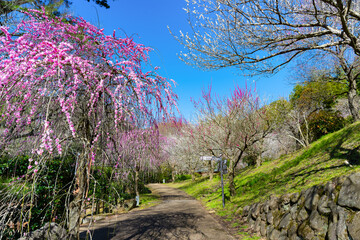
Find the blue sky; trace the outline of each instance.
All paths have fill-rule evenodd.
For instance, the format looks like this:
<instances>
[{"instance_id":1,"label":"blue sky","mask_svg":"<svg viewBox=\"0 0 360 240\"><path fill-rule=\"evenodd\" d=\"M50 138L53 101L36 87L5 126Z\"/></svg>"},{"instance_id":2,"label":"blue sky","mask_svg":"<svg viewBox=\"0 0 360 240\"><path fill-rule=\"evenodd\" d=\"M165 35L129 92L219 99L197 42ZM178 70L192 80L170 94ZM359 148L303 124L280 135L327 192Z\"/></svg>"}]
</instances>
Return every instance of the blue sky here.
<instances>
[{"instance_id":1,"label":"blue sky","mask_svg":"<svg viewBox=\"0 0 360 240\"><path fill-rule=\"evenodd\" d=\"M202 89L207 88L209 84L212 84L212 90L221 96L229 95L236 84L243 87L245 86L245 81L249 85L256 83L256 89L260 96L268 101L283 97L287 97L293 88L291 75L292 69L288 67L284 69L279 73L271 77L258 76L253 78L245 77L235 68L229 68L216 71L204 71L187 65L179 59L177 54L184 49L173 37L167 29L168 25L174 33L190 31L187 21L187 15L183 9L185 6L185 0L121 0L109 1L110 9L105 9L93 3L89 3L83 0L74 0L69 10L71 14L82 17L94 25L104 29L105 33L111 35L114 29L117 31L117 36L132 36L136 42L144 44L154 50L150 55L150 61L152 65L160 67L159 74L164 77L174 79L177 83L175 90L179 97L178 107L182 115L189 120L194 120L195 116L195 110L189 98L199 99Z\"/></svg>"}]
</instances>

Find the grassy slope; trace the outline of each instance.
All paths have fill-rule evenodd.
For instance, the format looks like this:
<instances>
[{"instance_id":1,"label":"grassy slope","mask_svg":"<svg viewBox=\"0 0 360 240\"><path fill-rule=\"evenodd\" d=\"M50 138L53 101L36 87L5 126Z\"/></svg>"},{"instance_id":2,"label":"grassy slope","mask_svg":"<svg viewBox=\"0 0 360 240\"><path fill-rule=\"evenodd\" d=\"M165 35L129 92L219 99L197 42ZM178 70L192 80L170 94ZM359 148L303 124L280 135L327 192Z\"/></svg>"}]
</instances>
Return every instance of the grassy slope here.
<instances>
[{"instance_id":1,"label":"grassy slope","mask_svg":"<svg viewBox=\"0 0 360 240\"><path fill-rule=\"evenodd\" d=\"M217 214L230 222L233 227L240 225L235 212L240 208L255 202L265 200L272 194L279 195L289 192L297 192L315 185L324 183L338 176L348 174L355 171L360 171L360 123L356 123L337 132L327 135L310 145L308 148L289 155L283 156L278 159L266 162L259 168L250 167L241 171L236 178L235 181L237 188L237 195L227 200L225 209L222 209L221 200L220 178L217 177L210 181L209 179L203 178L194 182L186 181L173 185L183 190L201 200L207 208L215 210ZM343 163L346 159L353 165L351 167ZM244 230L239 230L240 234L244 234ZM255 239L248 236L243 239ZM227 188L224 193L229 196Z\"/></svg>"}]
</instances>

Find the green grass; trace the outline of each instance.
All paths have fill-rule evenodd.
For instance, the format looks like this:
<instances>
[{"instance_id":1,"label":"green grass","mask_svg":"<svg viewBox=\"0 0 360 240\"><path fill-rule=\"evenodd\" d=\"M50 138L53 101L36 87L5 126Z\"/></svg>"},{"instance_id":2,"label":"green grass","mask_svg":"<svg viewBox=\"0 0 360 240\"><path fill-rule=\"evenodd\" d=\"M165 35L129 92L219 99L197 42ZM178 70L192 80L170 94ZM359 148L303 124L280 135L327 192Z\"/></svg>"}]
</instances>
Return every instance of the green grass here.
<instances>
[{"instance_id":1,"label":"green grass","mask_svg":"<svg viewBox=\"0 0 360 240\"><path fill-rule=\"evenodd\" d=\"M139 209L144 209L149 207L154 206L160 203L161 201L160 196L155 194L149 193L145 193L147 194L140 194L140 204Z\"/></svg>"},{"instance_id":2,"label":"green grass","mask_svg":"<svg viewBox=\"0 0 360 240\"><path fill-rule=\"evenodd\" d=\"M313 143L307 148L291 154L283 156L275 160L265 162L259 168L249 167L238 172L235 181L237 194L233 197L229 198L228 184L225 180L226 207L222 210L220 180L219 175L212 180L206 178L197 179L194 183L189 180L178 183L172 185L185 191L189 194L201 200L208 209L213 209L218 215L231 222L232 225L239 225L236 213L241 212L241 208L247 205L260 201L264 201L271 195L281 195L285 193L289 193L298 192L311 186L325 183L338 176L349 174L356 171L360 171L360 123L355 123L337 132L325 136ZM246 235L247 233L240 229L240 235L244 235L243 239L257 239ZM353 165L351 167L343 163L346 159Z\"/></svg>"}]
</instances>

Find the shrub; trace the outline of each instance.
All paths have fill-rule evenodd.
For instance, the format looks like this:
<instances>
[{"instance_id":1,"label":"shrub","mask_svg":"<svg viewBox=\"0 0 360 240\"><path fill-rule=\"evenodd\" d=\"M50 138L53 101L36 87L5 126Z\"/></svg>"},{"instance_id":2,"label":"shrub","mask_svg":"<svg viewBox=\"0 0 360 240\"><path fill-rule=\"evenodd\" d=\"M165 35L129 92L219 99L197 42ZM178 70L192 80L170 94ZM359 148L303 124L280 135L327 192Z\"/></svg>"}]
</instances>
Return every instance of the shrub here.
<instances>
[{"instance_id":1,"label":"shrub","mask_svg":"<svg viewBox=\"0 0 360 240\"><path fill-rule=\"evenodd\" d=\"M337 110L336 112L333 111L319 110L319 111L313 113L309 115L308 120L309 128L310 134L311 132L312 141L314 141L318 139L322 136L335 131L339 130L345 126L345 120L340 114Z\"/></svg>"},{"instance_id":2,"label":"shrub","mask_svg":"<svg viewBox=\"0 0 360 240\"><path fill-rule=\"evenodd\" d=\"M7 155L3 155L0 159L0 175L4 178L8 178L21 176L26 174L27 173L28 161L29 157L25 155L15 156L17 157L12 157Z\"/></svg>"},{"instance_id":3,"label":"shrub","mask_svg":"<svg viewBox=\"0 0 360 240\"><path fill-rule=\"evenodd\" d=\"M102 201L106 203L105 206L109 208L109 205L117 205L121 200L131 198L132 196L124 192L124 186L121 180L115 181L113 172L113 168L108 166L103 167L94 167L93 170L92 177L90 183L89 191L88 195L94 197L98 201ZM95 189L94 193L94 185L96 184Z\"/></svg>"},{"instance_id":4,"label":"shrub","mask_svg":"<svg viewBox=\"0 0 360 240\"><path fill-rule=\"evenodd\" d=\"M44 223L53 221L59 223L63 220L67 198L71 200L71 196L72 188L69 189L74 178L75 166L75 158L72 156L59 157L47 162L43 165L39 166L39 173L35 179L29 174L27 168L29 164L29 156L24 155L15 157L7 156L0 157L0 171L2 175L2 196L5 200L6 195L11 195L20 200L21 197L30 198L30 191L34 191L32 206L28 205L21 207L21 204L13 211L19 213L19 219L21 214L29 214L31 209L31 218L29 227L31 231L35 230L44 225ZM5 237L10 239L20 237L18 229L10 227L6 230ZM20 192L15 191L20 188L25 183L25 188ZM11 185L5 182L13 181Z\"/></svg>"},{"instance_id":5,"label":"shrub","mask_svg":"<svg viewBox=\"0 0 360 240\"><path fill-rule=\"evenodd\" d=\"M175 182L179 182L184 181L190 179L191 179L191 175L187 174L178 174L180 175L176 175L175 178Z\"/></svg>"}]
</instances>

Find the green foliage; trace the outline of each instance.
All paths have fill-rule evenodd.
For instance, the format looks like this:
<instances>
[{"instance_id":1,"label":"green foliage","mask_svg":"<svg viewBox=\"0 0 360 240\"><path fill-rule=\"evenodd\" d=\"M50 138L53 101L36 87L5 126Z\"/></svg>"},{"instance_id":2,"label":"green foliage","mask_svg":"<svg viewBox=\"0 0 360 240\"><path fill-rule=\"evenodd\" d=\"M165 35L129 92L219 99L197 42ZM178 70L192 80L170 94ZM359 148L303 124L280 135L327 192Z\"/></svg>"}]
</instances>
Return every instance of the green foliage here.
<instances>
[{"instance_id":1,"label":"green foliage","mask_svg":"<svg viewBox=\"0 0 360 240\"><path fill-rule=\"evenodd\" d=\"M329 109L334 105L337 98L341 97L345 97L345 93L347 92L347 85L337 82L310 81L307 81L301 84L298 84L294 87L293 91L289 96L291 104L296 106L301 109L319 108L320 107L327 109Z\"/></svg>"},{"instance_id":2,"label":"green foliage","mask_svg":"<svg viewBox=\"0 0 360 240\"><path fill-rule=\"evenodd\" d=\"M29 156L18 156L14 157L6 156L0 157L0 171L2 175L2 187L3 191L2 194L11 194L17 198L28 197L32 190L34 194L33 206L28 205L23 209L18 209L19 212L25 213L25 212L29 213L31 206L31 213L30 230L32 231L40 227L46 222L54 221L55 222L61 222L63 219L65 211L65 202L69 192L73 192L71 188L75 170L75 161L73 156L68 156L60 158L55 158L47 162L39 168L39 174L35 178L30 176L27 168L29 164ZM17 232L9 229L7 237L19 237ZM25 182L25 187L23 191L19 192L15 189L21 189L21 187ZM10 188L6 187L12 179L13 181Z\"/></svg>"},{"instance_id":3,"label":"green foliage","mask_svg":"<svg viewBox=\"0 0 360 240\"><path fill-rule=\"evenodd\" d=\"M65 212L65 203L67 194L73 192L68 188L72 186L72 182L74 178L75 166L75 159L71 155L63 158L56 158L48 162L43 168L41 174L35 185L35 193L38 197L32 210L31 227L32 230L36 229L42 226L44 222L54 221L59 222L62 220Z\"/></svg>"},{"instance_id":4,"label":"green foliage","mask_svg":"<svg viewBox=\"0 0 360 240\"><path fill-rule=\"evenodd\" d=\"M104 202L104 208L110 208L111 205L117 205L120 201L134 197L132 193L126 191L124 184L121 180L115 180L114 175L113 168L106 166L100 167L94 167L92 170L92 177L90 181L89 190L88 196L94 198L95 202Z\"/></svg>"},{"instance_id":5,"label":"green foliage","mask_svg":"<svg viewBox=\"0 0 360 240\"><path fill-rule=\"evenodd\" d=\"M89 198L94 198L95 202L99 202L104 203L104 208L108 209L119 204L124 200L134 198L135 196L134 188L133 184L133 175L129 173L128 179L116 179L114 173L114 168L107 166L99 166L97 167L93 167L92 172L92 177L90 181L89 193L88 194ZM140 171L139 174L138 189L141 194L147 194L151 191L145 186L148 176L145 172Z\"/></svg>"},{"instance_id":6,"label":"green foliage","mask_svg":"<svg viewBox=\"0 0 360 240\"><path fill-rule=\"evenodd\" d=\"M346 120L339 114L341 113L332 110L332 107L336 104L336 99L345 97L345 94L348 90L346 85L340 82L333 82L327 81L326 77L321 75L319 76L313 76L311 81L307 81L294 87L293 91L290 95L290 101L292 109L305 117L306 121L302 118L299 119L301 126L302 132L309 135L308 141L311 142L318 139L322 136L340 129L345 126Z\"/></svg>"},{"instance_id":7,"label":"green foliage","mask_svg":"<svg viewBox=\"0 0 360 240\"><path fill-rule=\"evenodd\" d=\"M0 158L0 175L4 178L18 177L26 174L28 170L27 168L29 163L28 161L29 157L27 156L21 156L11 157L7 155L5 155Z\"/></svg>"},{"instance_id":8,"label":"green foliage","mask_svg":"<svg viewBox=\"0 0 360 240\"><path fill-rule=\"evenodd\" d=\"M167 164L162 164L160 168L160 175L156 182L161 181L162 181L164 178L166 182L169 182L172 178L172 168Z\"/></svg>"},{"instance_id":9,"label":"green foliage","mask_svg":"<svg viewBox=\"0 0 360 240\"><path fill-rule=\"evenodd\" d=\"M250 152L250 154L247 154L247 155L243 157L243 162L247 163L250 166L252 166L256 164L256 159L257 161L258 155L254 152Z\"/></svg>"},{"instance_id":10,"label":"green foliage","mask_svg":"<svg viewBox=\"0 0 360 240\"><path fill-rule=\"evenodd\" d=\"M180 182L182 181L191 179L191 175L189 174L178 174L180 175L176 175L175 178L175 182Z\"/></svg>"},{"instance_id":11,"label":"green foliage","mask_svg":"<svg viewBox=\"0 0 360 240\"><path fill-rule=\"evenodd\" d=\"M291 110L292 108L290 102L284 99L280 99L278 100L273 102L266 106L266 111L267 119L268 119L276 125L274 126L282 127L282 126L286 120L287 116Z\"/></svg>"},{"instance_id":12,"label":"green foliage","mask_svg":"<svg viewBox=\"0 0 360 240\"><path fill-rule=\"evenodd\" d=\"M347 116L344 120L344 122L345 126L347 126L351 125L354 121L352 116L351 115Z\"/></svg>"},{"instance_id":13,"label":"green foliage","mask_svg":"<svg viewBox=\"0 0 360 240\"><path fill-rule=\"evenodd\" d=\"M313 141L319 139L320 137L332 132L339 130L345 126L345 119L341 116L339 112L320 110L318 111L313 113L309 115L308 120L309 129L312 135L312 139Z\"/></svg>"},{"instance_id":14,"label":"green foliage","mask_svg":"<svg viewBox=\"0 0 360 240\"><path fill-rule=\"evenodd\" d=\"M29 161L29 156L18 156L14 157L8 156L2 156L0 159L0 171L1 175L0 188L9 194L18 196L19 199L24 196L29 196L30 191L34 191L35 196L31 210L30 230L32 231L44 225L44 223L53 221L59 223L63 221L65 216L66 198L71 202L74 184L75 162L75 156L70 155L65 157L58 157L46 162L44 165L38 166L39 170L35 182L33 177L30 177L28 169ZM90 182L88 197L94 197L96 201L105 202L104 207L109 208L123 200L133 198L135 194L125 190L132 185L128 182L114 179L114 173L113 168L106 166L101 167L93 167ZM141 193L147 194L151 191L144 186L144 173L140 173L139 189ZM19 237L17 232L10 230L7 237L11 238L15 237ZM149 202L154 200L155 196L149 196L142 201ZM27 185L21 193L16 190L22 187L25 181ZM19 209L19 212L27 212L31 209L28 205L26 209ZM10 189L8 187L10 182L13 182Z\"/></svg>"}]
</instances>

